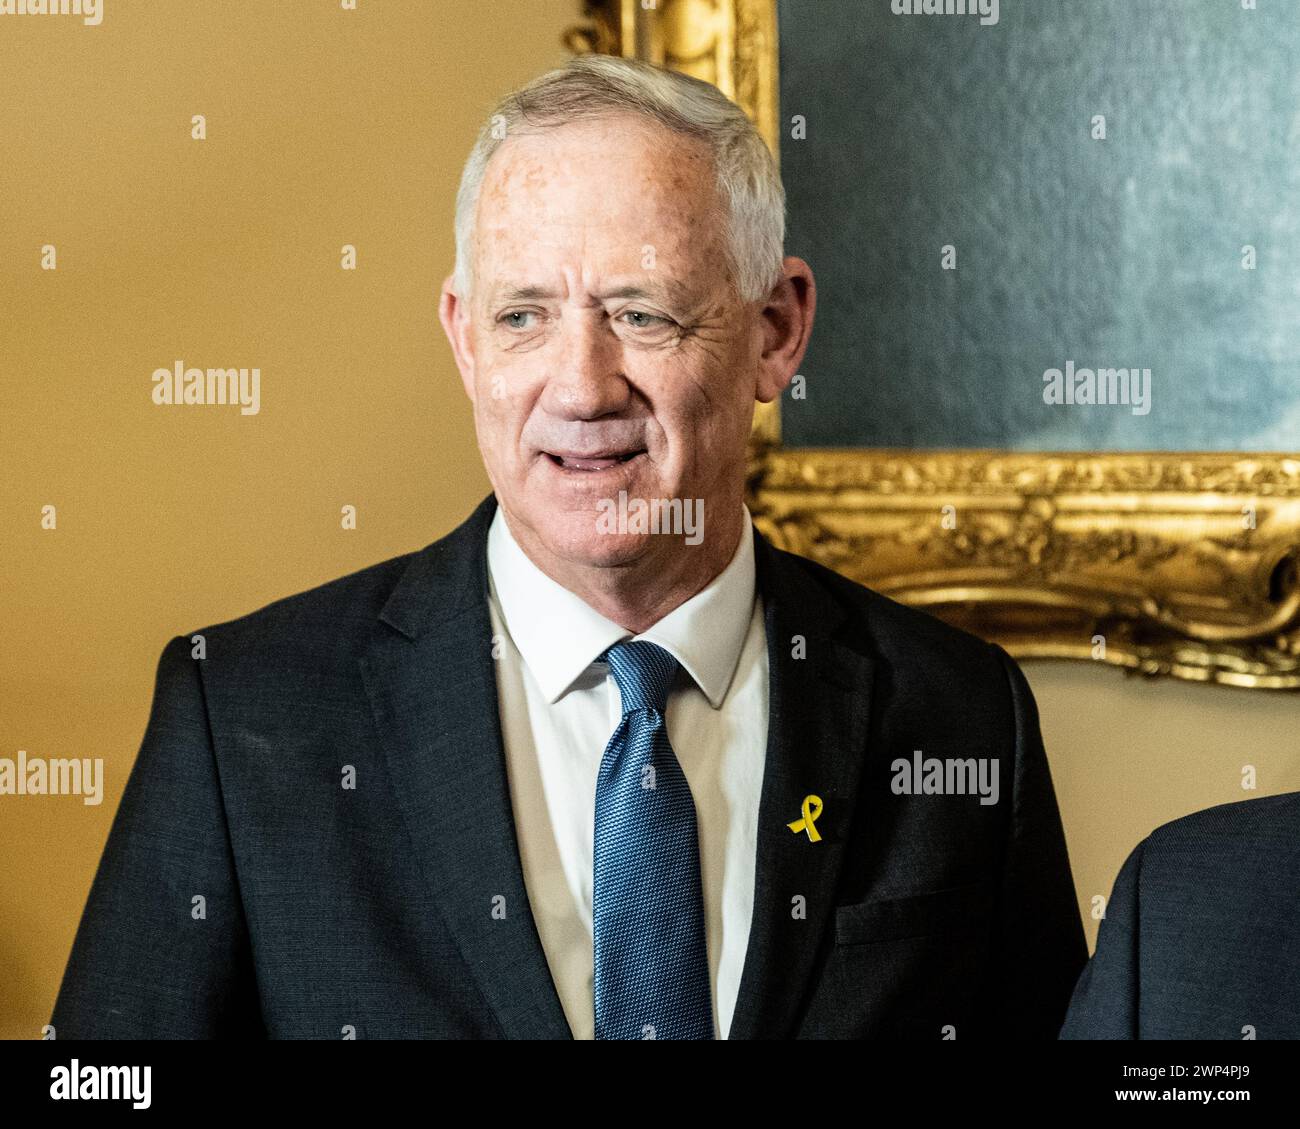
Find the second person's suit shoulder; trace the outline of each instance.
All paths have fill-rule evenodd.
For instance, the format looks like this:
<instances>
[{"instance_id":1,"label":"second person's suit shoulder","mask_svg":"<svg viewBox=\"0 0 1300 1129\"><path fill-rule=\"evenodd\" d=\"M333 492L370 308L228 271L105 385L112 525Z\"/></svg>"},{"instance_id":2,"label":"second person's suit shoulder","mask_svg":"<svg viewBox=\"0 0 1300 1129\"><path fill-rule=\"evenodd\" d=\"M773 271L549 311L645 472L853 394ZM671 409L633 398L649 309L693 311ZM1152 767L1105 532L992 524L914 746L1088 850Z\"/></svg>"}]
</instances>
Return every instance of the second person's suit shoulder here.
<instances>
[{"instance_id":1,"label":"second person's suit shoulder","mask_svg":"<svg viewBox=\"0 0 1300 1129\"><path fill-rule=\"evenodd\" d=\"M1149 853L1189 849L1212 853L1223 851L1236 856L1257 851L1292 853L1300 852L1300 791L1258 797L1221 804L1194 812L1159 826L1144 841Z\"/></svg>"}]
</instances>

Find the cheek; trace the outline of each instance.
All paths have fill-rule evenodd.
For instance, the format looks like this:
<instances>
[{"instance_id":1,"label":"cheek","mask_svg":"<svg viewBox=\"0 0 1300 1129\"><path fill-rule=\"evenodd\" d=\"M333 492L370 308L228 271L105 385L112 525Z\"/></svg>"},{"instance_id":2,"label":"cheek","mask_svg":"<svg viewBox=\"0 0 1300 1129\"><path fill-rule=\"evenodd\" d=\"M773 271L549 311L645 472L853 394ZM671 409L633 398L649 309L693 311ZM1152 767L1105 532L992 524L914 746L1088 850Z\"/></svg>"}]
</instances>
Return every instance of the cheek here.
<instances>
[{"instance_id":1,"label":"cheek","mask_svg":"<svg viewBox=\"0 0 1300 1129\"><path fill-rule=\"evenodd\" d=\"M711 363L701 369L677 374L673 386L680 391L668 401L666 429L687 438L694 438L701 446L701 453L708 453L713 442L727 444L739 428L747 434L748 426L745 421L751 397L737 377L737 368L723 364Z\"/></svg>"},{"instance_id":2,"label":"cheek","mask_svg":"<svg viewBox=\"0 0 1300 1129\"><path fill-rule=\"evenodd\" d=\"M485 424L497 431L520 427L529 409L532 384L526 369L519 366L496 363L484 367L478 374L476 393L478 411Z\"/></svg>"}]
</instances>

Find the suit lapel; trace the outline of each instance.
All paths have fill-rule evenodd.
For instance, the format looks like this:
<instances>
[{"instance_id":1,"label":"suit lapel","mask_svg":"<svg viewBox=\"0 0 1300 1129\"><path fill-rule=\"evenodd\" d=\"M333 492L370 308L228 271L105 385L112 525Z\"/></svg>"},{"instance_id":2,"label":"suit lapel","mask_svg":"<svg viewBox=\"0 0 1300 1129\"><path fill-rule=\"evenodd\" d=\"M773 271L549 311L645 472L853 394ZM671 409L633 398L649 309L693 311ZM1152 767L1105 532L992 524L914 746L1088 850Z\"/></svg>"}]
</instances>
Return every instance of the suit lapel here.
<instances>
[{"instance_id":1,"label":"suit lapel","mask_svg":"<svg viewBox=\"0 0 1300 1129\"><path fill-rule=\"evenodd\" d=\"M769 667L769 731L759 813L753 920L729 1039L790 1038L795 1034L829 930L852 817L855 811L868 730L873 663L832 636L845 613L811 573L818 566L777 551L755 530L756 575L763 598ZM793 833L787 824L801 817L801 804L808 794L821 797L824 809L814 825L822 840L813 843L805 832ZM806 640L806 657L794 658L795 636ZM807 916L796 915L801 904Z\"/></svg>"},{"instance_id":2,"label":"suit lapel","mask_svg":"<svg viewBox=\"0 0 1300 1129\"><path fill-rule=\"evenodd\" d=\"M509 793L498 710L487 587L486 540L496 501L490 495L466 522L445 539L415 555L381 613L383 622L360 665L403 821L438 908L506 1038L572 1038L527 899Z\"/></svg>"}]
</instances>

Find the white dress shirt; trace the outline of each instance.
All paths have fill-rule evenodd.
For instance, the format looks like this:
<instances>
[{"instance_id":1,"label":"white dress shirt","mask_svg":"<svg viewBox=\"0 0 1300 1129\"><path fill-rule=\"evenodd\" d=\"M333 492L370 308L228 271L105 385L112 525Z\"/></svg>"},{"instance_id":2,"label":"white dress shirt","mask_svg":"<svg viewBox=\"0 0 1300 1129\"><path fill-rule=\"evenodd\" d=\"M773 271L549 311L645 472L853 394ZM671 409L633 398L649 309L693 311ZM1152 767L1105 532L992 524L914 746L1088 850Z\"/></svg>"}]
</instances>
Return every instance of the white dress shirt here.
<instances>
[{"instance_id":1,"label":"white dress shirt","mask_svg":"<svg viewBox=\"0 0 1300 1129\"><path fill-rule=\"evenodd\" d=\"M668 736L691 790L696 813L715 1036L726 1039L734 1012L753 913L758 811L768 730L768 666L761 600L757 593L751 518L746 508L740 543L728 565L708 586L636 637L543 573L516 544L499 505L488 535L488 558L497 688L511 799L526 887L540 938L563 1008L575 1039L594 1039L593 842L597 775L603 752L622 717L621 697L606 664L595 659L611 645L629 637L652 641L673 655L681 665L665 711Z\"/></svg>"}]
</instances>

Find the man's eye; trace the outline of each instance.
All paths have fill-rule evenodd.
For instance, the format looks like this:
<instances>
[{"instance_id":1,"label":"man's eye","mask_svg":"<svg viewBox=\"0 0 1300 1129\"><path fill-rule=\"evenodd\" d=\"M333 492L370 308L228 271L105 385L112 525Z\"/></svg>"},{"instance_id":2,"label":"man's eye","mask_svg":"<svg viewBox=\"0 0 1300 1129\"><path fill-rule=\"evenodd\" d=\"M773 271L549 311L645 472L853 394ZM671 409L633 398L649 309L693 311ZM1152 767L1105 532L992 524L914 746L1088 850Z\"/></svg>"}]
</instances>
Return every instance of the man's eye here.
<instances>
[{"instance_id":1,"label":"man's eye","mask_svg":"<svg viewBox=\"0 0 1300 1129\"><path fill-rule=\"evenodd\" d=\"M508 328L513 329L524 329L530 327L515 319L521 319L536 316L534 311L512 311L505 314L498 320Z\"/></svg>"},{"instance_id":2,"label":"man's eye","mask_svg":"<svg viewBox=\"0 0 1300 1129\"><path fill-rule=\"evenodd\" d=\"M634 328L651 328L657 324L664 325L669 324L669 319L650 314L643 311L626 311L623 316L628 318L643 319L629 323Z\"/></svg>"}]
</instances>

